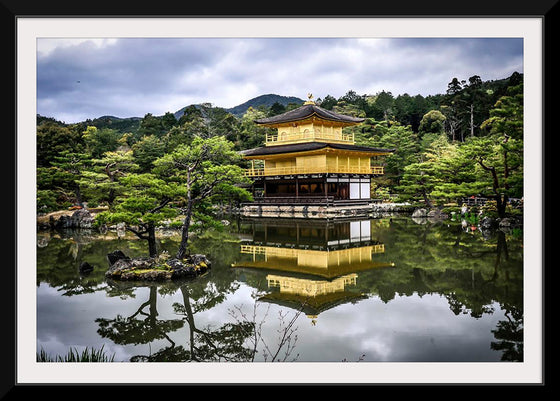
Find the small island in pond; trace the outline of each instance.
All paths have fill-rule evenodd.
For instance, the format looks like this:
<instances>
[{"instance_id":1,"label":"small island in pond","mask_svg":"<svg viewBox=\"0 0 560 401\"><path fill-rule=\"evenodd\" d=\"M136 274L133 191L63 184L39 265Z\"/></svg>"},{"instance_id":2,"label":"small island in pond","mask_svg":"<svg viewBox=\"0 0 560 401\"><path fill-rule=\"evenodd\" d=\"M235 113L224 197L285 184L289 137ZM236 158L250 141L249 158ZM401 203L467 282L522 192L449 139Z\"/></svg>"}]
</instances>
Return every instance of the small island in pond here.
<instances>
[{"instance_id":1,"label":"small island in pond","mask_svg":"<svg viewBox=\"0 0 560 401\"><path fill-rule=\"evenodd\" d=\"M203 255L189 255L182 260L174 258L150 257L130 258L121 251L117 250L107 255L109 264L109 268L105 274L106 277L119 280L145 280L158 281L175 279L180 278L194 278L207 272L211 266L211 262Z\"/></svg>"}]
</instances>

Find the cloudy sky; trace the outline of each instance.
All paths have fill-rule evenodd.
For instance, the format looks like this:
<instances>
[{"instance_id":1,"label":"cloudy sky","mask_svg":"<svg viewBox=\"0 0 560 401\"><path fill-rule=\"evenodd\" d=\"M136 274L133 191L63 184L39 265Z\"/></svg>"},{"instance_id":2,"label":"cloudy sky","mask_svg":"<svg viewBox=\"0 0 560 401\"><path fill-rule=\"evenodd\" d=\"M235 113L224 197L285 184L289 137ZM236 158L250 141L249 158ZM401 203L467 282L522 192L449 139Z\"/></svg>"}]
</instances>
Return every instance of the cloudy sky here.
<instances>
[{"instance_id":1,"label":"cloudy sky","mask_svg":"<svg viewBox=\"0 0 560 401\"><path fill-rule=\"evenodd\" d=\"M405 93L424 96L445 93L448 84L454 76L463 81L477 74L484 80L507 78L514 72L523 72L523 38L509 38L295 38L188 38L46 39L38 38L37 43L37 113L71 123L107 115L122 117L142 117L149 112L156 115L177 111L187 105L206 102L218 107L233 107L257 96L270 93L305 98L309 92L317 99L329 95L339 98L351 90L360 95L389 91L395 96Z\"/></svg>"}]
</instances>

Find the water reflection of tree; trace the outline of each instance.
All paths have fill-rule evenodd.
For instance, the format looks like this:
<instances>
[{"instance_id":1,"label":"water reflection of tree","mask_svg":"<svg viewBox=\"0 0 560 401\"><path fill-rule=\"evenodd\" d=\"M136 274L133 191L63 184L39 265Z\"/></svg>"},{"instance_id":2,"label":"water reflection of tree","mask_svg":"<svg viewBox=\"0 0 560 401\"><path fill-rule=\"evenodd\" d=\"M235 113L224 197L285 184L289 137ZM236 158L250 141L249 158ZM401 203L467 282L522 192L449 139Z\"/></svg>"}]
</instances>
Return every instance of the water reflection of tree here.
<instances>
[{"instance_id":1,"label":"water reflection of tree","mask_svg":"<svg viewBox=\"0 0 560 401\"><path fill-rule=\"evenodd\" d=\"M64 295L69 296L97 292L104 284L104 270L96 269L88 275L82 275L78 272L81 261L87 260L92 264L97 265L101 257L105 257L106 253L102 255L95 250L99 249L95 237L90 231L70 230L63 230L56 232L38 233L43 242L49 242L46 246L37 247L37 285L47 283L53 287L57 287Z\"/></svg>"},{"instance_id":2,"label":"water reflection of tree","mask_svg":"<svg viewBox=\"0 0 560 401\"><path fill-rule=\"evenodd\" d=\"M374 256L377 261L395 261L396 269L384 269L362 272L358 281L356 290L378 297L385 303L389 302L397 296L422 296L426 294L440 295L446 298L450 309L456 315L467 314L475 318L494 313L497 307L509 313L508 321L500 322L494 333L498 342L493 344L493 349L502 349L507 360L520 360L520 354L510 350L512 342L505 342L506 330L510 330L510 337L517 338L523 315L523 249L522 242L497 229L491 233L465 232L460 225L450 225L438 223L415 224L409 219L394 218L388 229L377 228L376 234L385 246L385 253ZM515 342L514 350L522 350L522 343Z\"/></svg>"},{"instance_id":3,"label":"water reflection of tree","mask_svg":"<svg viewBox=\"0 0 560 401\"><path fill-rule=\"evenodd\" d=\"M392 233L396 252L391 254L392 258L397 261L398 269L380 272L371 290L379 293L386 303L397 294L441 294L447 299L451 311L455 314L468 314L475 318L494 313L496 303L506 312L507 320L499 322L496 330L492 331L498 341L492 343L492 349L504 351L503 360L522 361L523 337L523 249L521 241L509 239L507 234L499 230L489 233L469 233L462 230L460 226L445 227L441 225L426 225L414 227L408 220L392 226ZM386 245L387 252L393 252L391 246Z\"/></svg>"},{"instance_id":4,"label":"water reflection of tree","mask_svg":"<svg viewBox=\"0 0 560 401\"><path fill-rule=\"evenodd\" d=\"M416 226L408 220L400 221L396 220L392 225L391 232L385 239L385 254L379 256L396 262L396 269L381 270L373 273L369 280L370 292L384 295L383 299L386 303L397 294L420 294L434 293L448 295L454 309L461 304L480 313L485 305L490 305L494 302L522 305L522 293L523 271L522 265L523 251L521 242L515 242L512 250L504 233L497 231L494 237L488 240L466 233L458 226L428 225Z\"/></svg>"},{"instance_id":5,"label":"water reflection of tree","mask_svg":"<svg viewBox=\"0 0 560 401\"><path fill-rule=\"evenodd\" d=\"M293 362L297 360L300 354L292 355L296 347L298 339L296 322L302 313L306 305L306 301L303 301L299 308L292 314L288 311L278 310L278 317L279 325L276 331L277 335L276 342L272 343L264 334L264 325L267 321L271 305L267 305L263 317L258 317L258 309L261 305L258 301L259 296L257 292L253 294L254 302L251 314L248 314L241 306L237 305L228 312L235 321L243 323L250 323L251 331L247 333L248 340L252 347L252 357L250 361L253 362L260 351L265 362Z\"/></svg>"},{"instance_id":6,"label":"water reflection of tree","mask_svg":"<svg viewBox=\"0 0 560 401\"><path fill-rule=\"evenodd\" d=\"M110 295L116 291L120 297L125 296L123 287L117 288L106 285L105 273L108 267L107 254L117 249L122 251L129 257L142 256L145 251L142 242L134 237L119 237L114 233L101 234L92 230L66 230L38 232L37 263L37 284L46 283L52 287L56 288L66 296L80 295L104 290ZM194 252L205 253L220 265L226 265L238 254L238 244L231 241L233 237L225 233L206 233L193 239ZM171 250L176 249L178 240L176 236L162 235L158 240L158 248L165 250ZM88 275L80 274L79 267L82 262L87 262L95 267ZM133 296L133 292L129 292L126 296Z\"/></svg>"},{"instance_id":7,"label":"water reflection of tree","mask_svg":"<svg viewBox=\"0 0 560 401\"><path fill-rule=\"evenodd\" d=\"M136 312L126 318L120 315L113 319L99 318L95 320L99 327L98 332L102 337L111 339L115 344L147 344L155 340L166 339L170 345L157 353L148 357L155 360L173 361L178 356L183 354L181 348L175 348L175 342L169 337L169 333L180 329L184 323L181 319L167 320L159 320L157 309L157 286L153 285L149 287L149 295L148 300L140 305ZM142 360L146 358L141 356L133 357L134 360ZM139 315L145 319L138 319ZM148 308L147 313L144 309Z\"/></svg>"},{"instance_id":8,"label":"water reflection of tree","mask_svg":"<svg viewBox=\"0 0 560 401\"><path fill-rule=\"evenodd\" d=\"M102 235L91 230L60 230L49 232L42 232L37 235L41 238L41 245L37 250L37 284L46 283L62 292L66 296L78 295L97 292L106 288L104 275L108 267L107 254L118 248L130 256L138 256L137 241L131 241L127 239L122 239L110 234ZM79 267L82 262L87 262L95 268L88 275L80 274Z\"/></svg>"},{"instance_id":9,"label":"water reflection of tree","mask_svg":"<svg viewBox=\"0 0 560 401\"><path fill-rule=\"evenodd\" d=\"M180 289L183 299L183 304L176 303L173 305L176 313L181 314L188 327L188 340L189 348L186 352L189 361L210 361L217 362L221 361L230 362L250 361L253 355L253 351L244 345L248 336L253 332L254 326L249 322L226 323L217 328L209 327L203 328L197 327L195 317L196 313L203 310L212 308L216 304L216 299L221 297L215 291L215 285L209 288L205 298L191 301L191 296L193 293L187 285L182 285ZM209 294L218 295L213 296Z\"/></svg>"},{"instance_id":10,"label":"water reflection of tree","mask_svg":"<svg viewBox=\"0 0 560 401\"><path fill-rule=\"evenodd\" d=\"M492 330L492 332L497 341L495 342L491 342L491 349L498 351L503 351L501 361L524 361L523 348L523 315L518 309L514 309L506 312L505 316L507 320L498 322L496 330Z\"/></svg>"},{"instance_id":11,"label":"water reflection of tree","mask_svg":"<svg viewBox=\"0 0 560 401\"><path fill-rule=\"evenodd\" d=\"M236 291L240 285L231 278L228 270L216 269L212 274L192 280L185 280L150 284L150 298L132 315L125 318L118 316L113 319L95 319L99 326L99 334L119 344L147 344L157 340L166 339L169 345L147 355L136 355L131 358L131 362L140 361L148 362L165 361L183 362L190 361L247 361L252 357L251 350L244 346L246 336L250 335L253 326L248 323L226 323L219 327L197 327L196 314L213 308L224 301L228 294ZM174 295L179 290L182 296L182 302L173 304L173 310L182 318L170 320L159 320L156 306L157 294ZM110 296L135 297L139 289L148 285L140 282L117 282L110 280L106 291ZM187 337L179 344L170 337L170 333L178 330L187 327Z\"/></svg>"},{"instance_id":12,"label":"water reflection of tree","mask_svg":"<svg viewBox=\"0 0 560 401\"><path fill-rule=\"evenodd\" d=\"M283 334L277 345L265 339L262 331L267 315L260 320L255 315L250 319L244 316L230 314L234 321L224 323L220 326L210 325L201 328L197 322L197 314L213 308L224 301L226 294L236 290L239 284L231 281L226 289L208 280L204 286L195 281L185 281L180 283L153 284L149 286L149 297L132 315L125 317L118 315L114 319L101 318L95 319L99 326L98 332L101 336L121 345L132 344L148 344L158 340L167 340L168 345L146 355L136 355L130 358L130 362L155 362L159 361L176 362L253 362L258 352L257 345L264 345L263 353L272 361L285 361L294 349L296 340L294 325L298 314L278 330ZM182 294L182 302L173 303L173 310L181 319L162 320L158 319L157 302L157 293L173 294L178 291ZM131 288L135 288L133 283L111 282L112 295L117 296L120 290L125 294L130 294ZM170 334L184 327L188 330L181 344L171 338ZM280 355L281 350L285 353Z\"/></svg>"}]
</instances>

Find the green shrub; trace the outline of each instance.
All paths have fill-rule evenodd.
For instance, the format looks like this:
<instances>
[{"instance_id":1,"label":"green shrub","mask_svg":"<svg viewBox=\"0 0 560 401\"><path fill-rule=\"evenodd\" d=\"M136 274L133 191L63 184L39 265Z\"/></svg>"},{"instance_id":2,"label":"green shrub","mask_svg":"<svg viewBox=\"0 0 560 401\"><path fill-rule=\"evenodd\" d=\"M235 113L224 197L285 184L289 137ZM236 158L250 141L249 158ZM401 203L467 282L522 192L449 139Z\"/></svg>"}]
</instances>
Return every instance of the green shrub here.
<instances>
[{"instance_id":1,"label":"green shrub","mask_svg":"<svg viewBox=\"0 0 560 401\"><path fill-rule=\"evenodd\" d=\"M36 202L37 212L43 213L47 213L58 210L60 207L57 202L58 196L57 192L50 190L38 190L37 193Z\"/></svg>"}]
</instances>

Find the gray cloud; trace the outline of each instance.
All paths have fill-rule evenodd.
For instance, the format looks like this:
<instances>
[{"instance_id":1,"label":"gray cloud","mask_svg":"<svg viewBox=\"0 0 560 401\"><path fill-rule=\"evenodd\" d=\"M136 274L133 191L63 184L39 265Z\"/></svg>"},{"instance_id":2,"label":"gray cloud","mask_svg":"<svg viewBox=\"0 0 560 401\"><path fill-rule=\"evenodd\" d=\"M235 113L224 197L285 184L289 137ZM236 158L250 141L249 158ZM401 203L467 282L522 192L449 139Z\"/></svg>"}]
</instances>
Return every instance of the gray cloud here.
<instances>
[{"instance_id":1,"label":"gray cloud","mask_svg":"<svg viewBox=\"0 0 560 401\"><path fill-rule=\"evenodd\" d=\"M505 78L515 71L523 72L523 39L475 38L446 39L442 38L355 39L351 38L130 38L113 40L38 40L37 73L37 113L69 122L74 122L106 115L123 117L142 116L148 113L160 115L168 111L174 112L188 104L208 102L221 107L232 107L260 94L273 93L304 98L309 91L317 98L330 95L338 98L351 90L361 94L373 94L384 89L394 94L427 95L445 92L448 82L454 77L465 80L476 74L484 80Z\"/></svg>"}]
</instances>

